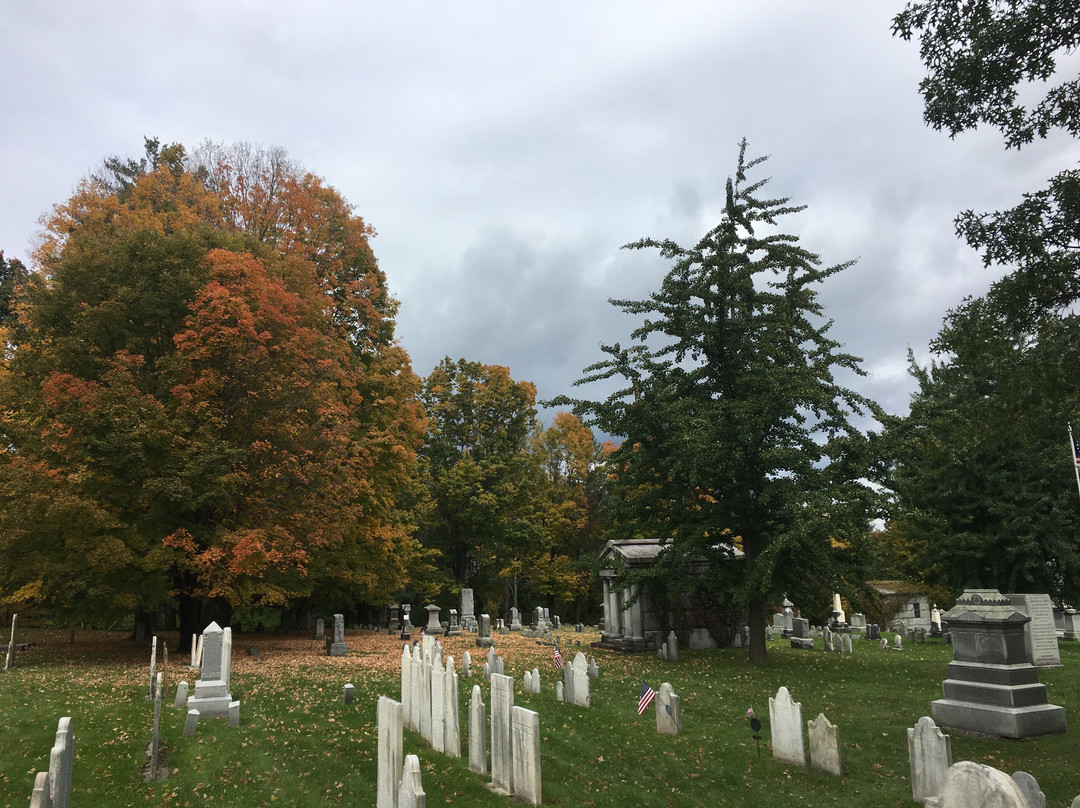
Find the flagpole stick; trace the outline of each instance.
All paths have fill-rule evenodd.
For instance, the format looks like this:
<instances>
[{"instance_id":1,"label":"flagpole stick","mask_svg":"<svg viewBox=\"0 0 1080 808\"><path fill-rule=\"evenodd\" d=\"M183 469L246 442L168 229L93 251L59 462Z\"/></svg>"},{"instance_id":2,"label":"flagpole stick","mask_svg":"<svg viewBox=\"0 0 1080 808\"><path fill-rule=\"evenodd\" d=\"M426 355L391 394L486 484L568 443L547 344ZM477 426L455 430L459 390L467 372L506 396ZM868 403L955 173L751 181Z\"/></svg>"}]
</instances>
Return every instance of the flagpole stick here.
<instances>
[{"instance_id":1,"label":"flagpole stick","mask_svg":"<svg viewBox=\"0 0 1080 808\"><path fill-rule=\"evenodd\" d=\"M1073 459L1073 466L1077 481L1078 491L1078 495L1080 495L1080 459L1077 455L1077 447L1073 437L1071 422L1068 426L1069 435L1070 453Z\"/></svg>"}]
</instances>

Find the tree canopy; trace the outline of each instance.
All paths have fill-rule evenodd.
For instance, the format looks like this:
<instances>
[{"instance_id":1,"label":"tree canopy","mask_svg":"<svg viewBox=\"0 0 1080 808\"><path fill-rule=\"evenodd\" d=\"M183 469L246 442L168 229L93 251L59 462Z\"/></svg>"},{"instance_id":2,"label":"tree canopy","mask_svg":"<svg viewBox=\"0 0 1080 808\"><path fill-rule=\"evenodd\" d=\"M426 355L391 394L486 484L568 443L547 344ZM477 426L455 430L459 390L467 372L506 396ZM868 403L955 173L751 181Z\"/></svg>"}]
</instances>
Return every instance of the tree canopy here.
<instances>
[{"instance_id":1,"label":"tree canopy","mask_svg":"<svg viewBox=\"0 0 1080 808\"><path fill-rule=\"evenodd\" d=\"M644 318L627 347L617 343L601 346L606 358L588 368L579 383L619 378L625 386L602 401L577 400L576 408L602 430L623 440L608 460L613 477L616 529L629 536L656 537L669 542L646 579L653 585L694 586L682 575L689 559L706 558L711 574L697 584L717 597L728 596L749 610L752 661L765 661L765 607L784 591L803 591L814 582L826 591L845 588L844 579L866 580L856 571L872 513L873 494L863 481L869 462L864 440L850 418L875 409L871 402L836 381L837 371L861 372L858 361L828 336L816 287L849 264L823 267L819 257L800 246L797 237L778 232L778 219L801 211L786 199L759 195L768 180L748 181L748 173L765 159L746 160L746 141L742 141L734 177L727 181L723 219L692 247L647 238L626 246L631 249L655 248L673 263L658 290L644 300L611 300L624 312Z\"/></svg>"},{"instance_id":2,"label":"tree canopy","mask_svg":"<svg viewBox=\"0 0 1080 808\"><path fill-rule=\"evenodd\" d=\"M144 161L110 160L45 220L45 233L20 300L18 320L4 329L10 349L0 373L5 453L0 459L0 566L5 590L36 582L54 607L107 610L219 597L234 605L278 605L319 592L358 599L386 597L404 583L403 563L415 547L411 523L398 501L414 484L416 451L422 436L417 380L393 336L395 308L368 242L373 232L337 192L275 151L207 145L190 157L181 146L148 141Z\"/></svg>"}]
</instances>

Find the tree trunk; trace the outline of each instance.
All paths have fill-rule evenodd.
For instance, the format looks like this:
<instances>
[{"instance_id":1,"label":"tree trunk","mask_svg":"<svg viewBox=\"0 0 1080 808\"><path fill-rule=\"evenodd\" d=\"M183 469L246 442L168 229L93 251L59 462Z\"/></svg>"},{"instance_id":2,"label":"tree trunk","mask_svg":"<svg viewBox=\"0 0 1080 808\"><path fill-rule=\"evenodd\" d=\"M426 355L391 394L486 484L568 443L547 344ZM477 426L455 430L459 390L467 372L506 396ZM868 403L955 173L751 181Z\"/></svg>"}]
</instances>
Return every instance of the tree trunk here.
<instances>
[{"instance_id":1,"label":"tree trunk","mask_svg":"<svg viewBox=\"0 0 1080 808\"><path fill-rule=\"evenodd\" d=\"M759 595L750 599L748 606L748 621L750 633L749 644L749 660L752 664L759 665L767 663L765 620L765 600Z\"/></svg>"}]
</instances>

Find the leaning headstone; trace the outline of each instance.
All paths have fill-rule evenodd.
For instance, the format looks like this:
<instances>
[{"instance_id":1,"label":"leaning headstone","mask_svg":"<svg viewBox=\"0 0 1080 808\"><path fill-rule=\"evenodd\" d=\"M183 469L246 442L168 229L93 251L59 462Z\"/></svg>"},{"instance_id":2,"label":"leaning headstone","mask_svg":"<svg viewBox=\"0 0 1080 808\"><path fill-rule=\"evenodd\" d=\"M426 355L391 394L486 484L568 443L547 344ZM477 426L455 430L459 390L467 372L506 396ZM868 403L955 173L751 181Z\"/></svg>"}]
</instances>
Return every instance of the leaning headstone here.
<instances>
[{"instance_id":1,"label":"leaning headstone","mask_svg":"<svg viewBox=\"0 0 1080 808\"><path fill-rule=\"evenodd\" d=\"M185 724L183 732L183 737L193 737L196 733L197 727L199 720L200 714L198 709L189 709L187 713Z\"/></svg>"},{"instance_id":2,"label":"leaning headstone","mask_svg":"<svg viewBox=\"0 0 1080 808\"><path fill-rule=\"evenodd\" d=\"M334 614L333 638L327 638L327 655L332 656L346 656L348 652L348 648L344 640L344 618L343 614Z\"/></svg>"},{"instance_id":3,"label":"leaning headstone","mask_svg":"<svg viewBox=\"0 0 1080 808\"><path fill-rule=\"evenodd\" d=\"M486 721L486 707L482 699L481 687L474 684L469 705L469 769L478 774L487 775L487 762L486 739L487 732Z\"/></svg>"},{"instance_id":4,"label":"leaning headstone","mask_svg":"<svg viewBox=\"0 0 1080 808\"><path fill-rule=\"evenodd\" d=\"M205 648L205 638L203 634L199 634L197 644L195 662L193 668L201 670L203 663Z\"/></svg>"},{"instance_id":5,"label":"leaning headstone","mask_svg":"<svg viewBox=\"0 0 1080 808\"><path fill-rule=\"evenodd\" d=\"M319 617L316 621L316 626L314 640L325 641L325 627L323 618Z\"/></svg>"},{"instance_id":6,"label":"leaning headstone","mask_svg":"<svg viewBox=\"0 0 1080 808\"><path fill-rule=\"evenodd\" d=\"M668 661L674 662L678 662L678 645L677 638L674 631L670 631L667 638L667 655Z\"/></svg>"},{"instance_id":7,"label":"leaning headstone","mask_svg":"<svg viewBox=\"0 0 1080 808\"><path fill-rule=\"evenodd\" d=\"M1028 808L1027 801L1020 787L1007 775L992 767L970 761L961 761L951 766L946 776L939 796L926 799L925 805L936 808Z\"/></svg>"},{"instance_id":8,"label":"leaning headstone","mask_svg":"<svg viewBox=\"0 0 1080 808\"><path fill-rule=\"evenodd\" d=\"M838 777L843 775L839 735L839 728L831 724L822 712L817 719L808 722L811 764L812 768Z\"/></svg>"},{"instance_id":9,"label":"leaning headstone","mask_svg":"<svg viewBox=\"0 0 1080 808\"><path fill-rule=\"evenodd\" d=\"M669 683L663 682L655 698L656 729L659 734L670 735L676 735L681 734L681 700Z\"/></svg>"},{"instance_id":10,"label":"leaning headstone","mask_svg":"<svg viewBox=\"0 0 1080 808\"><path fill-rule=\"evenodd\" d=\"M420 763L417 755L407 755L404 761L400 783L398 789L398 796L395 808L426 808L426 795L422 787Z\"/></svg>"},{"instance_id":11,"label":"leaning headstone","mask_svg":"<svg viewBox=\"0 0 1080 808\"><path fill-rule=\"evenodd\" d=\"M588 662L583 652L579 652L575 655L574 664L574 682L573 693L574 703L578 706L587 708L591 706L590 689L590 680L588 674Z\"/></svg>"},{"instance_id":12,"label":"leaning headstone","mask_svg":"<svg viewBox=\"0 0 1080 808\"><path fill-rule=\"evenodd\" d=\"M936 796L940 793L947 772L952 763L951 738L941 732L931 717L925 716L920 718L915 727L907 730L913 801L923 803L927 798Z\"/></svg>"},{"instance_id":13,"label":"leaning headstone","mask_svg":"<svg viewBox=\"0 0 1080 808\"><path fill-rule=\"evenodd\" d=\"M511 677L499 674L491 674L491 763L492 785L496 790L506 794L512 793L511 715L513 704L513 681Z\"/></svg>"},{"instance_id":14,"label":"leaning headstone","mask_svg":"<svg viewBox=\"0 0 1080 808\"><path fill-rule=\"evenodd\" d=\"M344 684L343 693L343 698L342 700L344 705L348 705L352 703L354 699L355 690L353 685L350 683Z\"/></svg>"},{"instance_id":15,"label":"leaning headstone","mask_svg":"<svg viewBox=\"0 0 1080 808\"><path fill-rule=\"evenodd\" d=\"M397 775L401 768L403 748L402 705L386 696L380 696L377 705L377 808L395 808L398 804L398 793L400 782Z\"/></svg>"},{"instance_id":16,"label":"leaning headstone","mask_svg":"<svg viewBox=\"0 0 1080 808\"><path fill-rule=\"evenodd\" d=\"M187 699L189 686L187 681L180 681L177 686L174 702L174 708L181 708L185 706Z\"/></svg>"},{"instance_id":17,"label":"leaning headstone","mask_svg":"<svg viewBox=\"0 0 1080 808\"><path fill-rule=\"evenodd\" d=\"M152 638L150 668L150 677L149 686L146 699L150 701L154 700L154 693L156 682L157 646L158 638L155 634Z\"/></svg>"},{"instance_id":18,"label":"leaning headstone","mask_svg":"<svg viewBox=\"0 0 1080 808\"><path fill-rule=\"evenodd\" d=\"M805 747L802 729L802 720L801 703L794 702L787 688L781 685L775 697L769 697L770 720L772 735L772 742L774 758L801 766L805 766Z\"/></svg>"},{"instance_id":19,"label":"leaning headstone","mask_svg":"<svg viewBox=\"0 0 1080 808\"><path fill-rule=\"evenodd\" d=\"M513 793L528 805L540 805L542 788L540 744L540 729L538 713L519 706L513 706L511 712L512 728L512 779Z\"/></svg>"},{"instance_id":20,"label":"leaning headstone","mask_svg":"<svg viewBox=\"0 0 1080 808\"><path fill-rule=\"evenodd\" d=\"M5 670L13 669L16 665L15 661L17 621L18 615L14 614L12 618L10 637L5 658Z\"/></svg>"},{"instance_id":21,"label":"leaning headstone","mask_svg":"<svg viewBox=\"0 0 1080 808\"><path fill-rule=\"evenodd\" d=\"M882 650L889 648L887 639L881 638L879 642L879 648Z\"/></svg>"},{"instance_id":22,"label":"leaning headstone","mask_svg":"<svg viewBox=\"0 0 1080 808\"><path fill-rule=\"evenodd\" d=\"M1047 808L1047 800L1045 795L1040 788L1036 779L1027 772L1020 771L1012 773L1012 778L1023 793L1026 799L1029 808Z\"/></svg>"},{"instance_id":23,"label":"leaning headstone","mask_svg":"<svg viewBox=\"0 0 1080 808\"><path fill-rule=\"evenodd\" d=\"M161 735L161 707L163 684L163 673L158 673L154 689L155 693L153 710L152 733L150 755L150 766L147 779L153 781L159 779L159 759Z\"/></svg>"}]
</instances>

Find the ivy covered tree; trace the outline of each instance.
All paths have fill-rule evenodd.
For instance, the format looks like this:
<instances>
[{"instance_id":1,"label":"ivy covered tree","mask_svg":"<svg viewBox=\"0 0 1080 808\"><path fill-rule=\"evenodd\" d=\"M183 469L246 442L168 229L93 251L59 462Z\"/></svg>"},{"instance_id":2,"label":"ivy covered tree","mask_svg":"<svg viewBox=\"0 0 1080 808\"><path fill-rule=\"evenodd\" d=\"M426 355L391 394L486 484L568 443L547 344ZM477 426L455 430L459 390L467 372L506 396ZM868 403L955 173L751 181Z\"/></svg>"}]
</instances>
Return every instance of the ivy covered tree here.
<instances>
[{"instance_id":1,"label":"ivy covered tree","mask_svg":"<svg viewBox=\"0 0 1080 808\"><path fill-rule=\"evenodd\" d=\"M203 150L201 160L190 158L182 147L149 141L144 161L107 161L104 175L84 180L70 201L56 207L19 297L18 320L4 328L9 350L0 372L4 452L0 460L0 587L10 591L32 585L56 611L114 612L171 603L181 608L181 640L202 629L199 607L214 600L229 606L281 606L322 593L357 600L382 600L402 586L415 543L411 518L400 505L416 482L416 451L422 437L417 378L393 337L395 308L368 242L372 231L337 192L274 153L243 163L251 148Z\"/></svg>"},{"instance_id":2,"label":"ivy covered tree","mask_svg":"<svg viewBox=\"0 0 1080 808\"><path fill-rule=\"evenodd\" d=\"M765 663L766 607L786 591L802 591L810 580L843 590L845 580L865 580L857 568L865 553L874 497L864 480L870 463L865 441L850 419L875 408L871 402L836 381L837 371L862 372L857 361L829 337L816 290L819 284L849 264L823 267L819 257L800 246L797 237L778 232L777 221L802 209L759 194L768 180L748 181L747 174L765 158L746 160L746 141L741 142L735 176L727 182L723 219L691 248L648 238L626 246L631 249L657 248L672 264L658 291L643 300L612 300L613 305L644 320L631 334L632 345L602 345L607 358L587 368L579 384L608 379L620 379L625 386L602 401L577 401L575 406L601 430L623 441L610 458L618 529L623 535L656 537L669 541L645 579L675 589L696 585L682 574L690 559L706 559L711 573L695 584L744 606L749 614L751 661Z\"/></svg>"}]
</instances>

